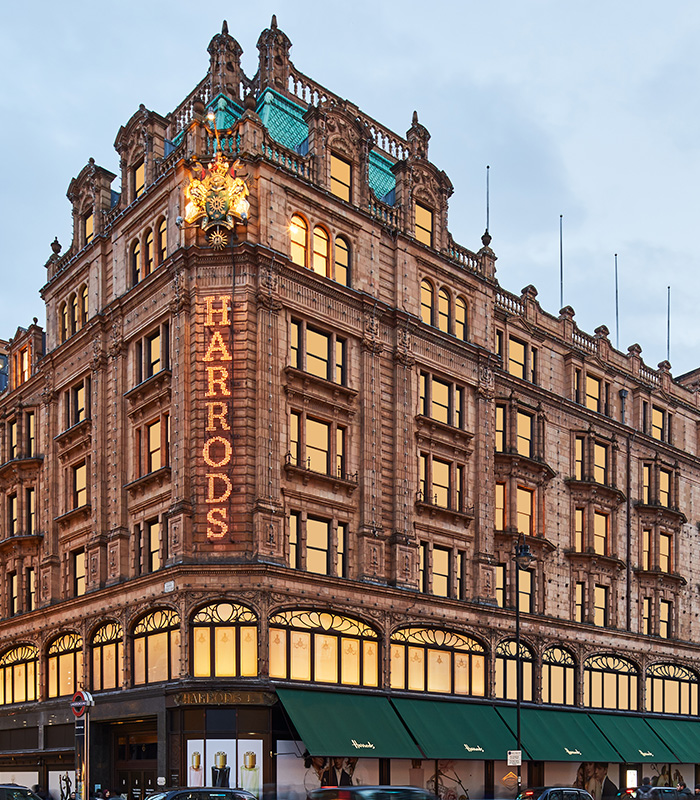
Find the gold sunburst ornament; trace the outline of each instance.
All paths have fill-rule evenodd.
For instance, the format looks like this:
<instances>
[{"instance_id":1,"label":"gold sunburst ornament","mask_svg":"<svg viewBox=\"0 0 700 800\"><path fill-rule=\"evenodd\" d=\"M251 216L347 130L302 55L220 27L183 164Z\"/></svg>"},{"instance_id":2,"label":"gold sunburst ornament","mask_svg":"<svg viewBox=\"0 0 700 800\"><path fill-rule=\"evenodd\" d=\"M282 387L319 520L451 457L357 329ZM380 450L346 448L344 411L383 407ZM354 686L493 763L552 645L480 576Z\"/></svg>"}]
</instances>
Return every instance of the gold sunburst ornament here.
<instances>
[{"instance_id":1,"label":"gold sunburst ornament","mask_svg":"<svg viewBox=\"0 0 700 800\"><path fill-rule=\"evenodd\" d=\"M185 189L185 223L190 224L199 222L201 228L206 231L214 227L209 237L210 245L216 249L221 249L227 245L228 238L222 229L232 230L238 222L248 222L250 205L247 199L249 191L246 181L240 174L242 167L240 160L230 161L218 150L215 157L206 169L199 161L195 161L191 168L191 175L189 183Z\"/></svg>"}]
</instances>

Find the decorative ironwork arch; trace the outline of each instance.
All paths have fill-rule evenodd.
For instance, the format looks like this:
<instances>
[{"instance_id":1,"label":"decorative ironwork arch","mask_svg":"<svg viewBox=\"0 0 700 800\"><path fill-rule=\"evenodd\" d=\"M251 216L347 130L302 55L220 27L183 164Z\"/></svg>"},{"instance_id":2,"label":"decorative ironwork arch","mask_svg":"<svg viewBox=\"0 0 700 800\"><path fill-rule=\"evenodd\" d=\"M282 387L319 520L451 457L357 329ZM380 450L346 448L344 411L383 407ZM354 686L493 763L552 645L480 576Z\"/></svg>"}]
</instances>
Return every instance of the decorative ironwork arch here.
<instances>
[{"instance_id":1,"label":"decorative ironwork arch","mask_svg":"<svg viewBox=\"0 0 700 800\"><path fill-rule=\"evenodd\" d=\"M639 675L637 667L630 661L620 656L612 654L596 654L586 659L583 666L584 688L584 694L583 705L588 707L624 710L638 710L638 683Z\"/></svg>"},{"instance_id":2,"label":"decorative ironwork arch","mask_svg":"<svg viewBox=\"0 0 700 800\"><path fill-rule=\"evenodd\" d=\"M193 614L191 626L192 646L191 674L196 678L208 677L258 676L258 617L253 611L241 605L224 601L203 606Z\"/></svg>"},{"instance_id":3,"label":"decorative ironwork arch","mask_svg":"<svg viewBox=\"0 0 700 800\"><path fill-rule=\"evenodd\" d=\"M658 713L680 714L697 716L700 712L699 693L700 682L697 673L681 665L665 662L652 665L646 670L646 699L647 711Z\"/></svg>"},{"instance_id":4,"label":"decorative ironwork arch","mask_svg":"<svg viewBox=\"0 0 700 800\"><path fill-rule=\"evenodd\" d=\"M550 646L544 652L542 658L542 675L541 680L542 702L563 705L575 705L576 688L575 671L576 662L572 654L559 646Z\"/></svg>"}]
</instances>

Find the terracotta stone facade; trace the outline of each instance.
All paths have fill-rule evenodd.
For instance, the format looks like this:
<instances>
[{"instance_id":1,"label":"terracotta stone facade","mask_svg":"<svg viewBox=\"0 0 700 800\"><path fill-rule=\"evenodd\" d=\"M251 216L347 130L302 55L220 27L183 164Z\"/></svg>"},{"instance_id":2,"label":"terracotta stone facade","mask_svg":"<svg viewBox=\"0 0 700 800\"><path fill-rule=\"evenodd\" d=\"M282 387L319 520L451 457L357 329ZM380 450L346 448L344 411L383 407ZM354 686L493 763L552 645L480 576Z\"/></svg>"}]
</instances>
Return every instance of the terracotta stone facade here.
<instances>
[{"instance_id":1,"label":"terracotta stone facade","mask_svg":"<svg viewBox=\"0 0 700 800\"><path fill-rule=\"evenodd\" d=\"M391 676L391 638L406 628L456 633L477 641L485 654L484 692L431 691L429 679L420 695L512 703L514 686L504 675L514 633L514 546L525 542L534 555L522 599L522 641L533 670L527 702L595 708L586 681L587 658L616 655L636 671L635 698L618 711L671 711L650 702L647 672L656 663L683 669L697 708L699 429L698 376L672 377L668 363L650 369L635 344L624 354L612 348L605 326L590 335L578 329L570 306L553 315L541 309L532 285L515 296L499 286L489 232L473 252L453 242L447 224L450 178L427 158L429 134L416 117L403 138L299 72L289 58L290 41L274 22L259 39L260 69L252 80L240 70L240 47L225 28L210 44L210 70L176 110L164 116L141 107L117 134L123 192L113 192L114 174L90 161L67 190L73 213L73 239L64 252L56 241L46 267L46 331L35 322L8 340L9 386L0 396L0 656L27 646L23 662L37 664L37 699L15 693L0 709L0 770L33 773L44 784L73 764L70 693L80 687L95 695L92 780L134 796L161 783L188 784L184 709L226 708L253 715L265 754L275 752L282 724L274 689L280 685L329 688L329 682L271 676L269 619L279 613L305 609L360 621L376 632L380 653L376 686L343 686L381 695L413 696ZM257 666L254 674L199 678L194 667L193 616L216 602L248 608L257 621ZM237 222L219 249L201 225L187 223L185 188L218 151L235 162L250 191L248 220ZM177 620L166 679L138 681L138 622L164 609ZM114 688L96 688L93 637L107 622L116 624L123 652ZM542 696L543 655L555 647L572 659L573 703ZM76 635L81 656L70 668L51 662L51 643ZM307 224L306 265L292 257L292 216ZM340 199L333 177L332 156L350 166L349 200ZM432 213L431 243L424 244L417 229L416 204ZM308 420L329 432L326 451L313 450ZM348 281L334 280L338 246L349 251ZM326 377L318 373L318 339L328 344ZM264 783L275 784L275 759L264 755ZM139 764L122 732L147 748ZM493 791L494 773L486 768L483 786Z\"/></svg>"}]
</instances>

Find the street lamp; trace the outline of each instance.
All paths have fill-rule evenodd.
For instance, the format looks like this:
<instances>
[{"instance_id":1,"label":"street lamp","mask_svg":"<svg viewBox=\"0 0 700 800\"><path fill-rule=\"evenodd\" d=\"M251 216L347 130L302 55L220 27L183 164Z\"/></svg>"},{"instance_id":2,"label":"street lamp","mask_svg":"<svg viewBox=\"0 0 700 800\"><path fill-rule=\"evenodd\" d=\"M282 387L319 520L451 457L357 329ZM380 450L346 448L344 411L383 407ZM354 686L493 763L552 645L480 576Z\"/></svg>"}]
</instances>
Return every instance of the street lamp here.
<instances>
[{"instance_id":1,"label":"street lamp","mask_svg":"<svg viewBox=\"0 0 700 800\"><path fill-rule=\"evenodd\" d=\"M516 614L515 618L516 626L516 723L517 749L520 755L517 767L517 794L519 795L522 789L522 777L521 773L522 763L521 728L522 677L522 661L520 647L520 607L519 574L521 569L527 569L535 557L530 550L529 545L525 543L522 533L515 547L513 559L515 563L515 606Z\"/></svg>"}]
</instances>

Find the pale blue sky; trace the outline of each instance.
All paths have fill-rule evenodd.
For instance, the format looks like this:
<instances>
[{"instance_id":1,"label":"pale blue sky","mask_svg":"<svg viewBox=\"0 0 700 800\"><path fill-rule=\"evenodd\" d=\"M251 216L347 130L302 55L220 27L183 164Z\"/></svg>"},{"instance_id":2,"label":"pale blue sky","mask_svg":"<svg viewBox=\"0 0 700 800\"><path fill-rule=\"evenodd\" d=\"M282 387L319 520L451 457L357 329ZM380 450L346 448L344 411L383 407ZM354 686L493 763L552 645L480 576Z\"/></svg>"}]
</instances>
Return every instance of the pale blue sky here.
<instances>
[{"instance_id":1,"label":"pale blue sky","mask_svg":"<svg viewBox=\"0 0 700 800\"><path fill-rule=\"evenodd\" d=\"M578 325L589 332L606 323L615 345L614 252L619 253L621 350L638 341L651 367L666 357L666 286L672 286L671 360L675 376L700 365L700 248L698 244L700 4L693 2L508 0L449 2L322 2L318 0L199 3L124 0L118 3L42 0L5 9L0 34L0 155L3 179L0 183L0 338L8 338L36 316L44 323L44 306L39 296L54 235L67 247L70 241L71 209L64 192L91 156L104 167L119 172L113 139L141 103L165 116L205 75L208 64L207 44L225 19L244 51L243 64L250 77L256 70L258 37L274 13L292 43L291 58L298 69L403 135L415 110L431 134L430 158L448 174L456 190L450 202L449 227L456 241L477 250L485 221L485 165L491 165L491 227L500 283L514 293L532 282L546 311L559 311L559 214L564 214L565 303L574 306Z\"/></svg>"}]
</instances>

